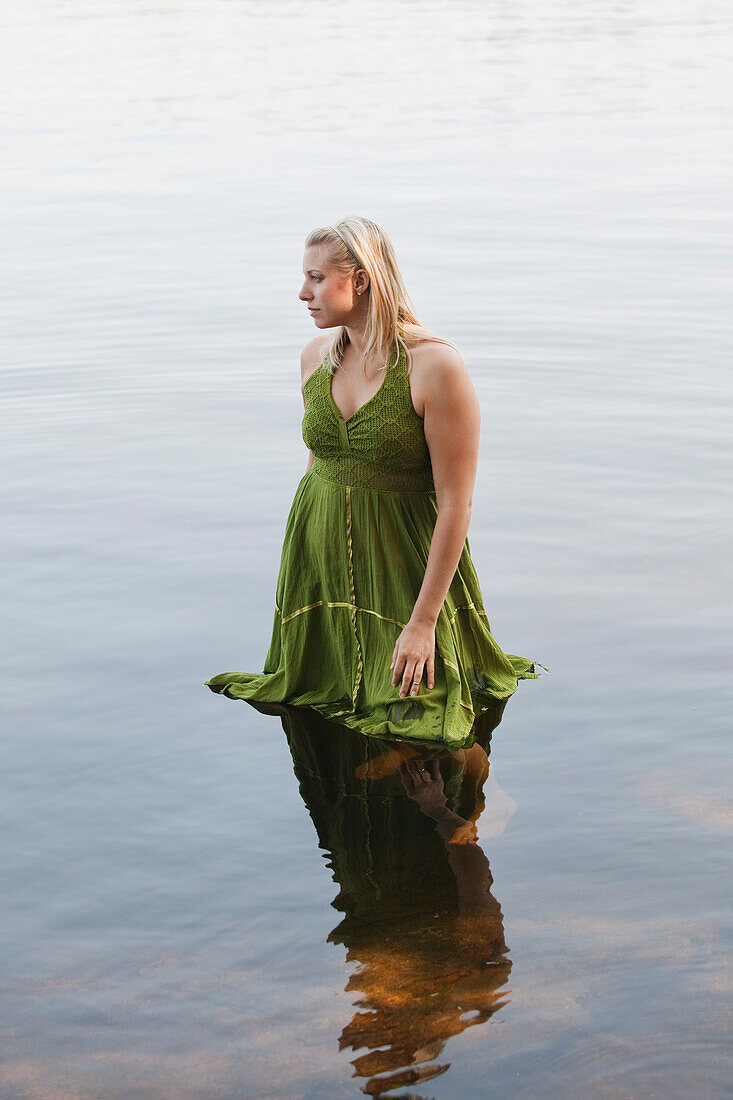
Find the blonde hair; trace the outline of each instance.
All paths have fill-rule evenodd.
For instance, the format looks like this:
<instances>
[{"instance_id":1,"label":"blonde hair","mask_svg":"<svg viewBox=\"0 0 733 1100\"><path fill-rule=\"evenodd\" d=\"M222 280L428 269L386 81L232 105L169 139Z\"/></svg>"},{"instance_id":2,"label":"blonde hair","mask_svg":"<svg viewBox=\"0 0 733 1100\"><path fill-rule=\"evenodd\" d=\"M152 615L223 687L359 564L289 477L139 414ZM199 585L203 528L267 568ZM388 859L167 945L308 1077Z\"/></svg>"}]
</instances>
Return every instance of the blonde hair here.
<instances>
[{"instance_id":1,"label":"blonde hair","mask_svg":"<svg viewBox=\"0 0 733 1100\"><path fill-rule=\"evenodd\" d=\"M409 372L410 356L407 340L430 339L458 349L449 341L437 335L419 323L397 262L391 241L381 226L365 217L350 215L341 218L334 224L314 229L305 238L305 247L324 245L328 246L330 262L344 275L351 276L362 268L369 276L365 339L360 365L366 377L365 364L374 358L380 359L397 342L397 356L401 345L405 351ZM342 325L327 348L325 365L331 374L341 363L344 350L349 341L346 328Z\"/></svg>"}]
</instances>

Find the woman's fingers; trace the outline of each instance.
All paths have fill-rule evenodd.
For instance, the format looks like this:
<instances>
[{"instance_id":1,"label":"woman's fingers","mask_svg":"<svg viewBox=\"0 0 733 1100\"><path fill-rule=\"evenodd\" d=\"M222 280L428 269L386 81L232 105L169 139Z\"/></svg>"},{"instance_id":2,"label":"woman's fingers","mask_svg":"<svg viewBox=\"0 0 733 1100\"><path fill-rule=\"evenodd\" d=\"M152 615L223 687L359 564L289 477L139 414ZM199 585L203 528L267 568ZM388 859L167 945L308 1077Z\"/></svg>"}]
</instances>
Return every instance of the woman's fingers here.
<instances>
[{"instance_id":1,"label":"woman's fingers","mask_svg":"<svg viewBox=\"0 0 733 1100\"><path fill-rule=\"evenodd\" d=\"M407 766L414 784L419 785L429 782L434 777L429 764L419 758L409 762Z\"/></svg>"},{"instance_id":2,"label":"woman's fingers","mask_svg":"<svg viewBox=\"0 0 733 1100\"><path fill-rule=\"evenodd\" d=\"M399 766L398 770L406 790L412 789L415 784L415 777L414 777L410 767L410 761L403 761Z\"/></svg>"},{"instance_id":3,"label":"woman's fingers","mask_svg":"<svg viewBox=\"0 0 733 1100\"><path fill-rule=\"evenodd\" d=\"M401 698L408 694L413 695L417 694L420 682L425 674L428 688L433 688L435 683L434 666L434 656L430 656L426 659L402 654L394 658L391 666L392 672L392 686L396 686L401 679L400 692Z\"/></svg>"},{"instance_id":4,"label":"woman's fingers","mask_svg":"<svg viewBox=\"0 0 733 1100\"><path fill-rule=\"evenodd\" d=\"M391 668L393 669L392 682L392 686L396 686L397 683L402 673L403 664L405 659L404 657L400 657L396 652L392 660Z\"/></svg>"},{"instance_id":5,"label":"woman's fingers","mask_svg":"<svg viewBox=\"0 0 733 1100\"><path fill-rule=\"evenodd\" d=\"M402 673L404 663L407 655L400 653L399 640L393 652L391 667L393 671L392 680L393 687L396 685Z\"/></svg>"},{"instance_id":6,"label":"woman's fingers","mask_svg":"<svg viewBox=\"0 0 733 1100\"><path fill-rule=\"evenodd\" d=\"M415 657L404 654L399 654L393 664L392 686L396 686L400 679L402 680L400 687L400 696L403 697L408 694L413 686L416 690L422 677L422 670L423 662ZM417 680L417 683L413 685L413 680Z\"/></svg>"},{"instance_id":7,"label":"woman's fingers","mask_svg":"<svg viewBox=\"0 0 733 1100\"><path fill-rule=\"evenodd\" d=\"M434 687L435 650L434 637L430 645L421 644L423 639L409 638L405 630L398 638L394 648L390 667L392 671L392 687L400 683L400 697L404 698L408 694L413 696L418 694L419 686L424 674L429 690ZM420 644L415 644L417 640Z\"/></svg>"},{"instance_id":8,"label":"woman's fingers","mask_svg":"<svg viewBox=\"0 0 733 1100\"><path fill-rule=\"evenodd\" d=\"M424 664L424 660L419 660L414 663L408 662L405 667L400 694L402 696L409 694L413 696L417 694L422 677Z\"/></svg>"},{"instance_id":9,"label":"woman's fingers","mask_svg":"<svg viewBox=\"0 0 733 1100\"><path fill-rule=\"evenodd\" d=\"M393 666L392 685L396 686L401 677L400 697L404 697L408 694L416 695L423 675L424 660L400 654Z\"/></svg>"}]
</instances>

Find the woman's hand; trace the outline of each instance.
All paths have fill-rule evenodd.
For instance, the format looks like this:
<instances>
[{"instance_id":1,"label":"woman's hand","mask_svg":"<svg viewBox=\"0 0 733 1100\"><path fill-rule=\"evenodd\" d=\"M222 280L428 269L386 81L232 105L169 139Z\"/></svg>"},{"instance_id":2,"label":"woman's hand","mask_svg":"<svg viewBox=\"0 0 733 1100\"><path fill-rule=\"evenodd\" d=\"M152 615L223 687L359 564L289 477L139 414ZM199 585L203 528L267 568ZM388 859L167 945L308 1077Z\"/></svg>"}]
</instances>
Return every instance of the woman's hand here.
<instances>
[{"instance_id":1,"label":"woman's hand","mask_svg":"<svg viewBox=\"0 0 733 1100\"><path fill-rule=\"evenodd\" d=\"M429 817L446 807L446 798L444 790L444 783L438 760L434 759L426 761L419 759L403 762L399 768L399 773L406 792L411 799L416 802L422 811Z\"/></svg>"},{"instance_id":2,"label":"woman's hand","mask_svg":"<svg viewBox=\"0 0 733 1100\"><path fill-rule=\"evenodd\" d=\"M438 759L425 761L418 758L400 763L399 773L406 792L411 799L417 803L422 812L436 821L439 833L447 843L454 845L472 845L478 842L478 831L473 820L466 820L448 809L443 780Z\"/></svg>"},{"instance_id":3,"label":"woman's hand","mask_svg":"<svg viewBox=\"0 0 733 1100\"><path fill-rule=\"evenodd\" d=\"M428 621L410 619L400 634L396 642L390 667L393 671L392 685L396 686L401 677L400 698L416 694L425 671L428 689L434 687L435 637L435 624Z\"/></svg>"}]
</instances>

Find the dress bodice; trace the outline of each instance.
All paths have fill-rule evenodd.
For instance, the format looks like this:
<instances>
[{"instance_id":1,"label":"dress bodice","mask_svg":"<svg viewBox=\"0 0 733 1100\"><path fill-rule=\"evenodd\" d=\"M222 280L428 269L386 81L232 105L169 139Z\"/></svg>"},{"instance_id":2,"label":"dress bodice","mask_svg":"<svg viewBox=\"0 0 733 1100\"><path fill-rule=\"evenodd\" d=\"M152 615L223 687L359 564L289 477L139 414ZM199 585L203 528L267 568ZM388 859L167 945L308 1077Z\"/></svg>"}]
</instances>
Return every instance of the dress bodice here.
<instances>
[{"instance_id":1,"label":"dress bodice","mask_svg":"<svg viewBox=\"0 0 733 1100\"><path fill-rule=\"evenodd\" d=\"M331 392L331 375L324 360L306 381L304 387L305 409L302 424L302 437L315 458L313 471L328 481L353 487L400 492L434 492L432 469L422 421L412 405L404 345L398 341L399 354L395 363L392 354L379 390L348 419L342 418Z\"/></svg>"}]
</instances>

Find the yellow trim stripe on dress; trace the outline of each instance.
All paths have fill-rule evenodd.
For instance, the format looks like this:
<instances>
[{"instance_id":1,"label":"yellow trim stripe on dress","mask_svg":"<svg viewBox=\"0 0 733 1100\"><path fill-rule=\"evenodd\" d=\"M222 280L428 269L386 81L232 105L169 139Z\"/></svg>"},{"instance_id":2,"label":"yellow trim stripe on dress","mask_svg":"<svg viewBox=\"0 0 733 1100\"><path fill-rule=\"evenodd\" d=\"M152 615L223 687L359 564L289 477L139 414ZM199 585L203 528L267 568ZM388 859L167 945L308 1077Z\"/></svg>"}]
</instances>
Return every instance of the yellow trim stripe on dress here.
<instances>
[{"instance_id":1,"label":"yellow trim stripe on dress","mask_svg":"<svg viewBox=\"0 0 733 1100\"><path fill-rule=\"evenodd\" d=\"M478 615L486 616L486 613L484 609L476 608L472 602L468 605L457 607L449 621L451 626L453 625L458 611L467 610L475 610Z\"/></svg>"},{"instance_id":2,"label":"yellow trim stripe on dress","mask_svg":"<svg viewBox=\"0 0 733 1100\"><path fill-rule=\"evenodd\" d=\"M352 705L356 709L356 699L361 679L363 667L362 654L357 629L353 562L352 531L351 498L351 487L346 485L346 528L348 551L350 597L352 606L351 615L358 655L358 663L355 682L352 694Z\"/></svg>"},{"instance_id":3,"label":"yellow trim stripe on dress","mask_svg":"<svg viewBox=\"0 0 733 1100\"><path fill-rule=\"evenodd\" d=\"M342 607L351 609L355 611L360 611L374 616L385 621L389 621L403 628L406 624L392 618L382 615L371 609L364 608L349 602L341 601L327 601L321 600L305 606L294 611L285 616L283 616L281 620L283 624L297 616L308 611L322 606L327 607ZM276 612L282 616L282 611L276 603L275 608Z\"/></svg>"},{"instance_id":4,"label":"yellow trim stripe on dress","mask_svg":"<svg viewBox=\"0 0 733 1100\"><path fill-rule=\"evenodd\" d=\"M371 609L365 608L350 602L340 601L330 601L320 600L293 611L286 616L282 615L282 609L275 603L275 612L282 616L282 623L286 623L295 617L308 611L322 606L327 607L343 607L369 614L385 621L389 621L403 628L406 624L398 620L383 615ZM475 610L478 615L487 616L485 610L477 608L472 604L456 608L449 621L450 626L454 624L457 612L464 610Z\"/></svg>"}]
</instances>

